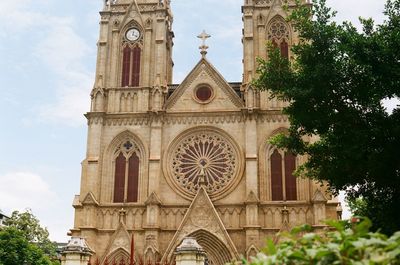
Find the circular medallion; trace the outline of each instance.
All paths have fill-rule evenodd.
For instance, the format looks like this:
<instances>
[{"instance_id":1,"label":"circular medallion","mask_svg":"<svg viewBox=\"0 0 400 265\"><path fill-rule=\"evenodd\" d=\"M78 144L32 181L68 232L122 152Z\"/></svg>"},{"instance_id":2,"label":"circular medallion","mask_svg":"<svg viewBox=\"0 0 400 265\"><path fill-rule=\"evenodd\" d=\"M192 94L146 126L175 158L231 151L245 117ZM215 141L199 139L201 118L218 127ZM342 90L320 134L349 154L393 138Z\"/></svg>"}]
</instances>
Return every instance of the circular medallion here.
<instances>
[{"instance_id":1,"label":"circular medallion","mask_svg":"<svg viewBox=\"0 0 400 265\"><path fill-rule=\"evenodd\" d=\"M199 129L189 134L185 134L174 141L168 152L165 161L165 167L171 184L186 198L193 198L197 193L202 184L211 198L215 198L227 195L227 191L239 180L242 167L240 161L240 151L230 138L217 130L209 129Z\"/></svg>"}]
</instances>

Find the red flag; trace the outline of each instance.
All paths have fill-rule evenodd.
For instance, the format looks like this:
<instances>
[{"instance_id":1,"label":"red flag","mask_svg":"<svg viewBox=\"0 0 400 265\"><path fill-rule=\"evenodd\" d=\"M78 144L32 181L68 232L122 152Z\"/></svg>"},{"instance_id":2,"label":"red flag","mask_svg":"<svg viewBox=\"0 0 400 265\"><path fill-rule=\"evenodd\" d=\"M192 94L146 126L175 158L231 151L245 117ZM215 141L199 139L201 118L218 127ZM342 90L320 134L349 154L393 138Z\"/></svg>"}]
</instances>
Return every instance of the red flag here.
<instances>
[{"instance_id":1,"label":"red flag","mask_svg":"<svg viewBox=\"0 0 400 265\"><path fill-rule=\"evenodd\" d=\"M134 265L134 236L132 232L131 243L131 247L130 260L130 264L128 265Z\"/></svg>"}]
</instances>

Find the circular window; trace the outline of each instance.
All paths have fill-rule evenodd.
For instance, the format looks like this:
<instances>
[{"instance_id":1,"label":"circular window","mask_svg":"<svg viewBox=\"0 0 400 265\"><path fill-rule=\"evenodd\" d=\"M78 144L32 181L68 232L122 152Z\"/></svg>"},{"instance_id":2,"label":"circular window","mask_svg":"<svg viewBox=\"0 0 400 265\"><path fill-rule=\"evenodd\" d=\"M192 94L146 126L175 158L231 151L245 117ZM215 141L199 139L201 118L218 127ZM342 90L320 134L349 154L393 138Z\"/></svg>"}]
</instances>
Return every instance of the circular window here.
<instances>
[{"instance_id":1,"label":"circular window","mask_svg":"<svg viewBox=\"0 0 400 265\"><path fill-rule=\"evenodd\" d=\"M203 183L209 195L213 198L219 197L227 195L227 190L234 187L234 184L238 182L242 167L240 161L240 154L239 150L233 142L227 137L211 129L202 129L180 137L172 146L168 154L165 165L170 179L170 183L179 190L184 197L191 198L195 195Z\"/></svg>"},{"instance_id":2,"label":"circular window","mask_svg":"<svg viewBox=\"0 0 400 265\"><path fill-rule=\"evenodd\" d=\"M197 88L195 94L197 99L202 102L209 102L213 95L213 93L212 89L208 86L207 86L204 85Z\"/></svg>"}]
</instances>

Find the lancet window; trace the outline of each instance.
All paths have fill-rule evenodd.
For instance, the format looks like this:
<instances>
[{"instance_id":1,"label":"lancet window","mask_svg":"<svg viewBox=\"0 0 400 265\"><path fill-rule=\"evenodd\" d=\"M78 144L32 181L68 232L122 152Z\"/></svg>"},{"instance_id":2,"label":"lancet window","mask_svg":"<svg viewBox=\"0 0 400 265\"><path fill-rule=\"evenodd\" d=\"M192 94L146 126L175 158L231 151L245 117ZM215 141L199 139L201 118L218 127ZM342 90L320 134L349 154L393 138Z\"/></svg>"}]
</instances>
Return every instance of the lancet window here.
<instances>
[{"instance_id":1,"label":"lancet window","mask_svg":"<svg viewBox=\"0 0 400 265\"><path fill-rule=\"evenodd\" d=\"M271 22L268 28L267 36L268 40L272 42L273 46L280 49L282 57L289 58L289 41L290 39L289 28L288 24L284 21L284 19L280 17L275 17Z\"/></svg>"},{"instance_id":2,"label":"lancet window","mask_svg":"<svg viewBox=\"0 0 400 265\"><path fill-rule=\"evenodd\" d=\"M141 55L142 51L141 47L137 43L133 45L129 43L125 43L122 50L122 72L121 87L135 87L139 86L140 82L141 60Z\"/></svg>"},{"instance_id":3,"label":"lancet window","mask_svg":"<svg viewBox=\"0 0 400 265\"><path fill-rule=\"evenodd\" d=\"M138 194L139 192L138 188L139 184L140 164L140 153L138 148L133 142L129 141L124 141L119 147L116 151L114 155L114 194L113 198L114 203L120 203L127 202L129 203L138 202Z\"/></svg>"},{"instance_id":4,"label":"lancet window","mask_svg":"<svg viewBox=\"0 0 400 265\"><path fill-rule=\"evenodd\" d=\"M270 177L272 201L290 201L297 200L297 189L296 178L293 174L296 168L296 157L293 153L289 152L282 152L275 149L271 154L269 158Z\"/></svg>"}]
</instances>

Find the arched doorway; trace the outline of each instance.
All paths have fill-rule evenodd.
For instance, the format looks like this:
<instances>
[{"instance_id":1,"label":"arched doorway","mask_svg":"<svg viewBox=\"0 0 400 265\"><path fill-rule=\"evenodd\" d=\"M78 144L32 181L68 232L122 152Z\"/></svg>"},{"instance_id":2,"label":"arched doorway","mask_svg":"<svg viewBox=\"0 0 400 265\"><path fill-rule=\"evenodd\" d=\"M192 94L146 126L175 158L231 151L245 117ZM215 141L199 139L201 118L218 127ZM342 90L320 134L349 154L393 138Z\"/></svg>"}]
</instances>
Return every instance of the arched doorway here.
<instances>
[{"instance_id":1,"label":"arched doorway","mask_svg":"<svg viewBox=\"0 0 400 265\"><path fill-rule=\"evenodd\" d=\"M190 237L194 237L199 244L206 252L209 265L223 265L232 261L234 258L225 244L219 239L216 236L205 230L198 230L189 235Z\"/></svg>"}]
</instances>

